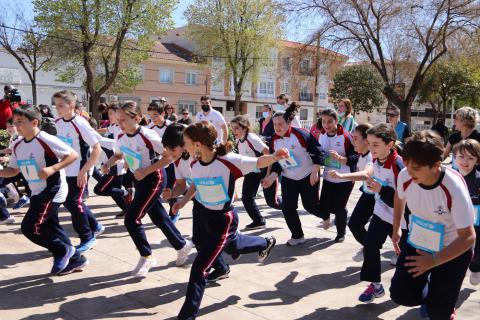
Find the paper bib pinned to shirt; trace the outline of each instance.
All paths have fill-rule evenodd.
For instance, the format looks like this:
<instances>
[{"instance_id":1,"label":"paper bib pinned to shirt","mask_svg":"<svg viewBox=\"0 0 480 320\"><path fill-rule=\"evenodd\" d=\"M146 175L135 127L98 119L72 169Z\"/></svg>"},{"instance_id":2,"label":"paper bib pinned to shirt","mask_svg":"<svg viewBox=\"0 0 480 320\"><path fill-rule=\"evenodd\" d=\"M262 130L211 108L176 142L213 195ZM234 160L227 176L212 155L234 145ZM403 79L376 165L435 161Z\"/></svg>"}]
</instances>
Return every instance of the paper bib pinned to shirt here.
<instances>
[{"instance_id":1,"label":"paper bib pinned to shirt","mask_svg":"<svg viewBox=\"0 0 480 320\"><path fill-rule=\"evenodd\" d=\"M444 225L439 223L435 223L421 218L417 216L412 214L410 217L410 226L409 235L407 241L411 245L416 248L430 253L437 253L443 249L444 241Z\"/></svg>"},{"instance_id":2,"label":"paper bib pinned to shirt","mask_svg":"<svg viewBox=\"0 0 480 320\"><path fill-rule=\"evenodd\" d=\"M27 182L32 183L36 183L42 181L39 177L39 168L35 160L33 159L29 159L25 160L17 160L17 164L20 169L22 173L22 174Z\"/></svg>"},{"instance_id":3,"label":"paper bib pinned to shirt","mask_svg":"<svg viewBox=\"0 0 480 320\"><path fill-rule=\"evenodd\" d=\"M230 201L230 197L228 195L227 190L222 177L212 177L210 178L194 178L192 179L197 191L196 197L199 202L205 205L220 205Z\"/></svg>"},{"instance_id":4,"label":"paper bib pinned to shirt","mask_svg":"<svg viewBox=\"0 0 480 320\"><path fill-rule=\"evenodd\" d=\"M289 151L289 158L283 159L278 161L278 162L283 169L292 169L297 167L300 165L298 160L294 154L290 149Z\"/></svg>"},{"instance_id":5,"label":"paper bib pinned to shirt","mask_svg":"<svg viewBox=\"0 0 480 320\"><path fill-rule=\"evenodd\" d=\"M129 168L133 171L134 171L138 170L141 166L142 160L142 155L124 146L121 146L121 150L124 154L125 160L127 163Z\"/></svg>"}]
</instances>

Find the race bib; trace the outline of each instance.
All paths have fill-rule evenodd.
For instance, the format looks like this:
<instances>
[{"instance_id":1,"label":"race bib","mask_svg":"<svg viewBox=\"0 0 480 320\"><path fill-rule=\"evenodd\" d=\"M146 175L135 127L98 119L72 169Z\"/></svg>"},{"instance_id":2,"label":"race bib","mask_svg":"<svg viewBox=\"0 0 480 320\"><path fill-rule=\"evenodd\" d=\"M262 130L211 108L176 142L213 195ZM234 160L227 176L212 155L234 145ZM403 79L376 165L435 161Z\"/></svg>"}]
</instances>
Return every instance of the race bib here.
<instances>
[{"instance_id":1,"label":"race bib","mask_svg":"<svg viewBox=\"0 0 480 320\"><path fill-rule=\"evenodd\" d=\"M197 200L201 203L205 205L220 205L230 201L230 199L227 193L227 190L222 177L214 177L212 178L194 178L192 179L195 185L197 191L196 196Z\"/></svg>"},{"instance_id":2,"label":"race bib","mask_svg":"<svg viewBox=\"0 0 480 320\"><path fill-rule=\"evenodd\" d=\"M22 174L27 182L32 183L36 183L41 181L38 174L39 173L39 169L37 164L35 160L33 159L30 159L26 160L17 160L17 164L20 169L22 173Z\"/></svg>"},{"instance_id":3,"label":"race bib","mask_svg":"<svg viewBox=\"0 0 480 320\"><path fill-rule=\"evenodd\" d=\"M71 147L73 146L73 139L71 138L66 137L62 136L57 136L59 139Z\"/></svg>"},{"instance_id":4,"label":"race bib","mask_svg":"<svg viewBox=\"0 0 480 320\"><path fill-rule=\"evenodd\" d=\"M474 205L475 210L474 211L475 215L474 224L476 226L480 226L480 205ZM478 235L476 236L480 236L480 235Z\"/></svg>"},{"instance_id":5,"label":"race bib","mask_svg":"<svg viewBox=\"0 0 480 320\"><path fill-rule=\"evenodd\" d=\"M283 159L278 161L278 162L283 169L291 169L295 168L299 166L299 162L294 154L290 149L289 151L289 158Z\"/></svg>"},{"instance_id":6,"label":"race bib","mask_svg":"<svg viewBox=\"0 0 480 320\"><path fill-rule=\"evenodd\" d=\"M133 171L134 171L138 170L141 166L142 162L142 155L124 146L121 146L121 150L124 154L125 160L127 163L129 168Z\"/></svg>"},{"instance_id":7,"label":"race bib","mask_svg":"<svg viewBox=\"0 0 480 320\"><path fill-rule=\"evenodd\" d=\"M340 169L341 167L341 163L337 160L333 159L329 154L325 159L324 163L325 167L337 169Z\"/></svg>"},{"instance_id":8,"label":"race bib","mask_svg":"<svg viewBox=\"0 0 480 320\"><path fill-rule=\"evenodd\" d=\"M435 253L440 251L443 249L444 237L444 225L439 223L434 223L424 219L412 214L410 217L410 228L409 235L407 241L409 244L418 249L431 253Z\"/></svg>"}]
</instances>

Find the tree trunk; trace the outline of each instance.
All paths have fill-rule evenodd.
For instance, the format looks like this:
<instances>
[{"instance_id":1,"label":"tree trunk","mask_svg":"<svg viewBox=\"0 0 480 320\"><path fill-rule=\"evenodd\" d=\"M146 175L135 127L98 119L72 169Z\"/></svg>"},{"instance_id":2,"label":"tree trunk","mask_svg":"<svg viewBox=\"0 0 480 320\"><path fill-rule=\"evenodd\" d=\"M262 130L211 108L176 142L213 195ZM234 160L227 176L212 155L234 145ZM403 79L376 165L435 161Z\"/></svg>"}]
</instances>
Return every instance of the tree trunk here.
<instances>
[{"instance_id":1,"label":"tree trunk","mask_svg":"<svg viewBox=\"0 0 480 320\"><path fill-rule=\"evenodd\" d=\"M36 77L34 74L32 82L31 83L32 89L31 87L32 93L32 105L37 106L38 108L37 99L37 90L36 81Z\"/></svg>"},{"instance_id":2,"label":"tree trunk","mask_svg":"<svg viewBox=\"0 0 480 320\"><path fill-rule=\"evenodd\" d=\"M89 109L92 115L92 117L98 120L99 120L99 116L98 107L100 99L100 95L96 92L92 93L89 94Z\"/></svg>"},{"instance_id":3,"label":"tree trunk","mask_svg":"<svg viewBox=\"0 0 480 320\"><path fill-rule=\"evenodd\" d=\"M240 110L241 104L241 99L242 95L241 88L239 91L235 90L234 110L234 115L240 115L241 113L241 108Z\"/></svg>"}]
</instances>

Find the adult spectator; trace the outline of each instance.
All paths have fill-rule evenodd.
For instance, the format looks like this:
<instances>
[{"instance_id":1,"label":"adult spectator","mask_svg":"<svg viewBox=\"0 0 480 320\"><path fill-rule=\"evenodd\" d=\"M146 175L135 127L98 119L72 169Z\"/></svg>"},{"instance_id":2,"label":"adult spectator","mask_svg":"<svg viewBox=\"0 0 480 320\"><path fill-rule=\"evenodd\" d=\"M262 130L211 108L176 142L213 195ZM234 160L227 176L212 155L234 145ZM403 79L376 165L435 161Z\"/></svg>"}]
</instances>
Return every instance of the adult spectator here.
<instances>
[{"instance_id":1,"label":"adult spectator","mask_svg":"<svg viewBox=\"0 0 480 320\"><path fill-rule=\"evenodd\" d=\"M283 93L278 96L277 97L277 103L275 111L284 111L288 108L289 104L288 101L289 103L290 98L288 94L284 93ZM291 122L291 126L296 127L302 128L302 126L298 117L299 116L295 116L295 117Z\"/></svg>"},{"instance_id":2,"label":"adult spectator","mask_svg":"<svg viewBox=\"0 0 480 320\"><path fill-rule=\"evenodd\" d=\"M395 106L391 106L387 108L387 118L388 122L395 130L397 137L397 141L399 141L402 145L406 143L411 134L408 125L405 123L400 121L400 109Z\"/></svg>"},{"instance_id":3,"label":"adult spectator","mask_svg":"<svg viewBox=\"0 0 480 320\"><path fill-rule=\"evenodd\" d=\"M179 121L178 119L178 123L183 124L187 126L191 124L192 122L192 118L191 120L190 114L188 110L189 109L183 109L182 112L182 117Z\"/></svg>"},{"instance_id":4,"label":"adult spectator","mask_svg":"<svg viewBox=\"0 0 480 320\"><path fill-rule=\"evenodd\" d=\"M445 140L446 137L448 132L448 128L445 126L444 121L443 119L438 119L435 125L432 126L431 130L435 131Z\"/></svg>"},{"instance_id":5,"label":"adult spectator","mask_svg":"<svg viewBox=\"0 0 480 320\"><path fill-rule=\"evenodd\" d=\"M205 120L209 121L213 124L216 129L217 133L217 143L227 142L228 138L228 130L227 125L223 116L221 113L213 109L211 105L211 101L209 96L202 96L200 100L201 102L201 111L197 113L196 117L195 122L203 121Z\"/></svg>"},{"instance_id":6,"label":"adult spectator","mask_svg":"<svg viewBox=\"0 0 480 320\"><path fill-rule=\"evenodd\" d=\"M259 124L260 126L259 131L259 135L266 138L269 138L275 133L272 119L273 113L273 109L271 105L265 104L262 109L262 116L259 120Z\"/></svg>"},{"instance_id":7,"label":"adult spectator","mask_svg":"<svg viewBox=\"0 0 480 320\"><path fill-rule=\"evenodd\" d=\"M43 118L52 118L54 119L55 117L52 112L50 107L49 106L44 104L40 104L38 107L40 111Z\"/></svg>"},{"instance_id":8,"label":"adult spectator","mask_svg":"<svg viewBox=\"0 0 480 320\"><path fill-rule=\"evenodd\" d=\"M13 110L18 107L22 103L19 101L12 101L15 99L12 99L12 94L14 94L14 87L9 85L5 85L7 86L4 86L4 98L0 100L0 129L6 129L6 126L7 120L13 116Z\"/></svg>"},{"instance_id":9,"label":"adult spectator","mask_svg":"<svg viewBox=\"0 0 480 320\"><path fill-rule=\"evenodd\" d=\"M479 120L479 117L477 111L469 107L464 107L459 109L455 113L455 117L454 121L455 127L457 131L453 132L448 139L444 154L444 159L447 158L455 145L456 144L463 140L472 139L476 140L480 142L480 134L475 128ZM455 161L453 161L452 166L455 167Z\"/></svg>"},{"instance_id":10,"label":"adult spectator","mask_svg":"<svg viewBox=\"0 0 480 320\"><path fill-rule=\"evenodd\" d=\"M98 107L98 111L100 115L100 119L101 121L105 121L109 120L108 113L108 105L105 103L100 103Z\"/></svg>"},{"instance_id":11,"label":"adult spectator","mask_svg":"<svg viewBox=\"0 0 480 320\"><path fill-rule=\"evenodd\" d=\"M350 133L352 133L357 125L357 124L353 116L353 111L352 102L348 99L340 99L338 103L339 121L343 128Z\"/></svg>"},{"instance_id":12,"label":"adult spectator","mask_svg":"<svg viewBox=\"0 0 480 320\"><path fill-rule=\"evenodd\" d=\"M172 122L176 122L178 119L174 109L173 105L169 104L165 104L164 111L165 109L166 115L166 120L168 120Z\"/></svg>"}]
</instances>

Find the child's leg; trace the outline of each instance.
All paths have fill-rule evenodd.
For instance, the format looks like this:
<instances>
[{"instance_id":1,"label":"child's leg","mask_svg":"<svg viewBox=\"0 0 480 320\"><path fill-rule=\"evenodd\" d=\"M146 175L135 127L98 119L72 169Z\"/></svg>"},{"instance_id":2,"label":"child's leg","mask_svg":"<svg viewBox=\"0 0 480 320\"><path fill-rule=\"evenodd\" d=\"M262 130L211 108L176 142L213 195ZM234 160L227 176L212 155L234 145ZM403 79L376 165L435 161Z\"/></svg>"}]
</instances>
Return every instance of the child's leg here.
<instances>
[{"instance_id":1,"label":"child's leg","mask_svg":"<svg viewBox=\"0 0 480 320\"><path fill-rule=\"evenodd\" d=\"M258 252L267 248L268 244L266 239L264 237L245 235L237 232L238 224L238 216L234 210L233 210L226 213L222 219L226 218L229 225L230 233L228 237L228 243L225 249L226 252L233 255L248 253ZM212 221L215 223L216 219L212 217Z\"/></svg>"},{"instance_id":2,"label":"child's leg","mask_svg":"<svg viewBox=\"0 0 480 320\"><path fill-rule=\"evenodd\" d=\"M242 202L247 213L255 224L264 224L265 220L262 216L258 208L254 198L258 190L262 177L262 173L257 173L253 172L245 175L242 188Z\"/></svg>"},{"instance_id":3,"label":"child's leg","mask_svg":"<svg viewBox=\"0 0 480 320\"><path fill-rule=\"evenodd\" d=\"M353 235L357 241L363 246L364 240L367 233L365 227L373 213L375 203L375 199L373 195L362 193L349 219L348 226Z\"/></svg>"},{"instance_id":4,"label":"child's leg","mask_svg":"<svg viewBox=\"0 0 480 320\"><path fill-rule=\"evenodd\" d=\"M278 195L278 186L279 188L278 177L273 184L268 188L264 188L263 190L265 199L268 206L275 209L280 210L282 209L282 197Z\"/></svg>"},{"instance_id":5,"label":"child's leg","mask_svg":"<svg viewBox=\"0 0 480 320\"><path fill-rule=\"evenodd\" d=\"M332 210L335 215L335 223L337 230L337 234L341 237L345 236L346 231L347 219L347 213L348 213L346 208L348 200L353 189L354 185L352 182L345 182L341 183L335 183L335 198L330 200L333 202Z\"/></svg>"},{"instance_id":6,"label":"child's leg","mask_svg":"<svg viewBox=\"0 0 480 320\"><path fill-rule=\"evenodd\" d=\"M364 259L360 275L361 281L376 282L381 282L381 267L380 250L385 242L387 237L392 234L392 225L380 219L377 215L373 215L369 227L364 243Z\"/></svg>"},{"instance_id":7,"label":"child's leg","mask_svg":"<svg viewBox=\"0 0 480 320\"><path fill-rule=\"evenodd\" d=\"M186 242L177 228L170 218L163 206L158 196L147 210L151 220L158 228L160 228L170 243L175 249L175 250L179 250L185 246Z\"/></svg>"},{"instance_id":8,"label":"child's leg","mask_svg":"<svg viewBox=\"0 0 480 320\"><path fill-rule=\"evenodd\" d=\"M10 215L6 207L7 207L7 203L3 193L0 192L0 221L3 221L9 218L10 216Z\"/></svg>"},{"instance_id":9,"label":"child's leg","mask_svg":"<svg viewBox=\"0 0 480 320\"><path fill-rule=\"evenodd\" d=\"M299 185L303 182L303 180L297 181L283 177L282 176L281 182L283 198L283 205L282 212L285 218L288 227L292 234L292 239L301 239L304 235L302 228L300 219L297 210L298 201L300 189Z\"/></svg>"},{"instance_id":10,"label":"child's leg","mask_svg":"<svg viewBox=\"0 0 480 320\"><path fill-rule=\"evenodd\" d=\"M334 183L324 180L323 179L320 195L319 203L317 211L318 211L318 214L313 213L324 220L326 220L330 219L330 214L333 210L332 201L335 197L334 189L335 185Z\"/></svg>"},{"instance_id":11,"label":"child's leg","mask_svg":"<svg viewBox=\"0 0 480 320\"><path fill-rule=\"evenodd\" d=\"M88 208L83 202L82 195L83 197L83 187L81 190L77 185L77 177L67 177L68 189L68 194L66 199L64 203L65 208L71 213L73 227L79 236L82 242L88 241L94 237L93 232L95 230L95 226L92 230L91 223L92 219L96 226L96 221L91 212Z\"/></svg>"},{"instance_id":12,"label":"child's leg","mask_svg":"<svg viewBox=\"0 0 480 320\"><path fill-rule=\"evenodd\" d=\"M101 177L98 181L98 184L94 188L95 194L103 196L111 196L119 208L124 212L126 212L127 208L123 195L124 195L122 188L121 190L122 182L122 176L114 176L107 174Z\"/></svg>"}]
</instances>

